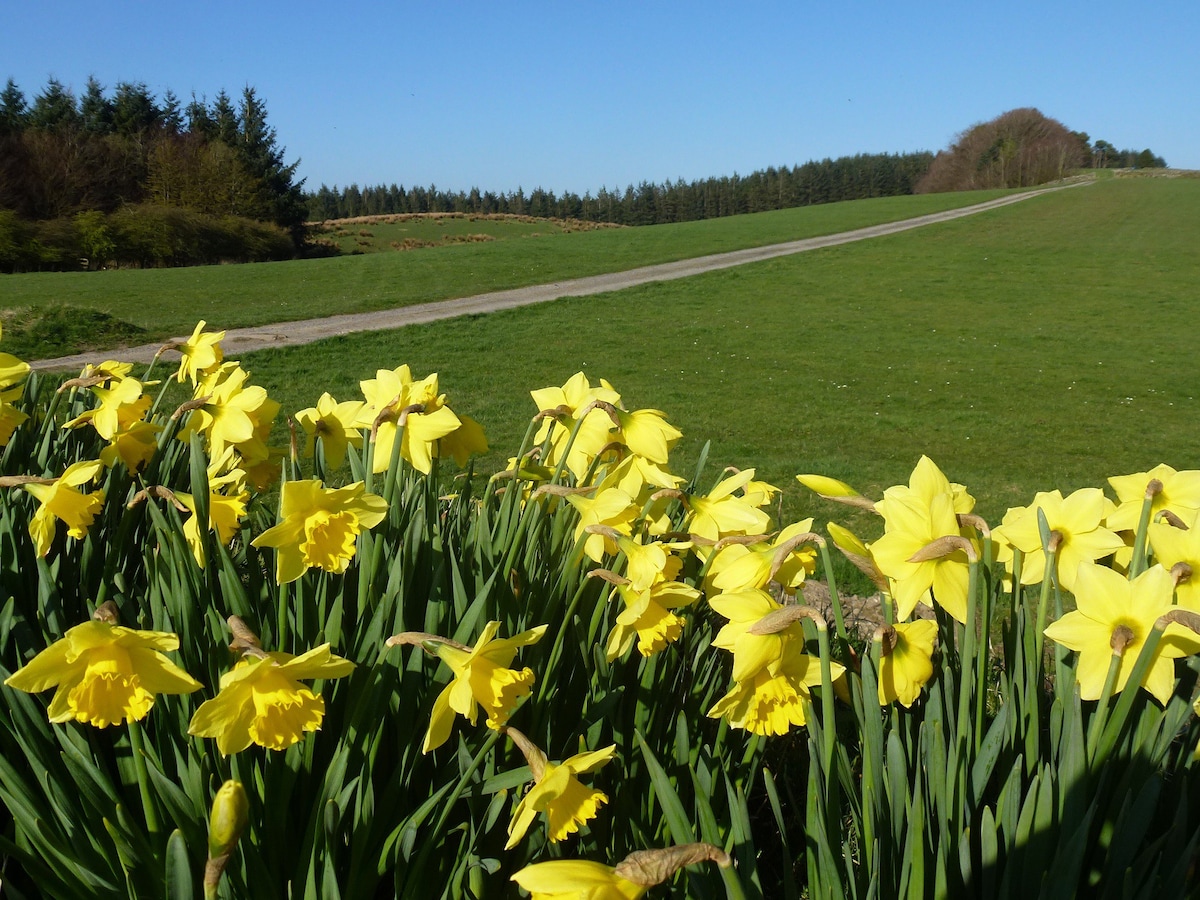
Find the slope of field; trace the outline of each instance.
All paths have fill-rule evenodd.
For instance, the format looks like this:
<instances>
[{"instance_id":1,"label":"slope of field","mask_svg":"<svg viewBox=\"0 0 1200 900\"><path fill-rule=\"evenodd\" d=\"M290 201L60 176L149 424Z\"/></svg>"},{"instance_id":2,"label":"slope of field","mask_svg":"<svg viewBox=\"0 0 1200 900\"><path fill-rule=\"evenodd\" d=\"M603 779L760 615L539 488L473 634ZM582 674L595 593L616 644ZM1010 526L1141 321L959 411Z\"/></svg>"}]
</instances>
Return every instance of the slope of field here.
<instances>
[{"instance_id":1,"label":"slope of field","mask_svg":"<svg viewBox=\"0 0 1200 900\"><path fill-rule=\"evenodd\" d=\"M562 382L579 369L614 382L630 406L661 407L684 432L675 468L686 472L706 439L713 441L709 467L757 465L762 475L784 486L796 511L828 513L798 489L791 476L811 470L844 478L867 492L905 479L921 453L927 453L979 497L982 513L996 523L1007 506L1028 503L1035 490L1103 485L1105 476L1143 470L1163 460L1181 468L1200 467L1195 431L1200 392L1192 367L1195 285L1200 282L1200 181L1115 179L926 229L605 295L248 355L243 361L289 412L312 404L324 389L345 400L358 395L358 380L407 362L418 375L437 370L452 406L484 422L495 448L484 464L498 467L516 448L533 409L528 390Z\"/></svg>"},{"instance_id":2,"label":"slope of field","mask_svg":"<svg viewBox=\"0 0 1200 900\"><path fill-rule=\"evenodd\" d=\"M683 224L550 235L530 239L457 244L403 253L385 253L265 264L161 270L124 270L93 273L45 273L0 277L0 316L27 321L56 306L58 318L69 320L73 311L89 311L109 317L109 324L97 320L62 346L41 345L35 355L44 357L111 345L106 328L141 327L146 341L188 332L200 317L223 329L344 313L370 311L609 272L719 252L827 234L969 205L1010 192L971 192L959 194L882 198ZM97 342L84 346L88 331L97 335Z\"/></svg>"}]
</instances>

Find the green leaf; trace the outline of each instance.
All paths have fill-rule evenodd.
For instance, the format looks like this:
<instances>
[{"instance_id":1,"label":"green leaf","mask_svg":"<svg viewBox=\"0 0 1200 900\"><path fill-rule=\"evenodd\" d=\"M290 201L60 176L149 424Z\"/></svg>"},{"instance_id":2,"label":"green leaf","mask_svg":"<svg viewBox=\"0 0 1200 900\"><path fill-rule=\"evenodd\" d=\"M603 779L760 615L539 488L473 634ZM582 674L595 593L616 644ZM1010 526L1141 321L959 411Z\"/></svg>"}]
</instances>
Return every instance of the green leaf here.
<instances>
[{"instance_id":1,"label":"green leaf","mask_svg":"<svg viewBox=\"0 0 1200 900\"><path fill-rule=\"evenodd\" d=\"M174 829L167 842L165 872L165 897L169 900L194 900L196 889L186 843L180 829Z\"/></svg>"}]
</instances>

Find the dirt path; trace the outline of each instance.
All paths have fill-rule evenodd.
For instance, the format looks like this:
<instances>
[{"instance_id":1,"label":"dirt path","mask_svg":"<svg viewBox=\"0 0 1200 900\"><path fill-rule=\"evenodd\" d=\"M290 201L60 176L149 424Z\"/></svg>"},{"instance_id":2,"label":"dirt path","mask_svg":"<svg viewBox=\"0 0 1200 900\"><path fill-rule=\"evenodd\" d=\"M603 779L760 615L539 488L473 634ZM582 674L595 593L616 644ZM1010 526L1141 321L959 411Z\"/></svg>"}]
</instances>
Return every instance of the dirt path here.
<instances>
[{"instance_id":1,"label":"dirt path","mask_svg":"<svg viewBox=\"0 0 1200 900\"><path fill-rule=\"evenodd\" d=\"M835 234L705 256L600 275L373 312L348 314L228 330L222 345L228 358L259 349L300 345L339 335L394 329L464 315L485 313L569 297L615 291L651 282L682 278L735 266L896 233L967 216L1015 203L1046 193L1091 183L1089 179L1026 192L966 207ZM32 362L34 370L79 370L85 365L117 357L125 361L149 363L162 344L157 343L116 350L92 352Z\"/></svg>"}]
</instances>

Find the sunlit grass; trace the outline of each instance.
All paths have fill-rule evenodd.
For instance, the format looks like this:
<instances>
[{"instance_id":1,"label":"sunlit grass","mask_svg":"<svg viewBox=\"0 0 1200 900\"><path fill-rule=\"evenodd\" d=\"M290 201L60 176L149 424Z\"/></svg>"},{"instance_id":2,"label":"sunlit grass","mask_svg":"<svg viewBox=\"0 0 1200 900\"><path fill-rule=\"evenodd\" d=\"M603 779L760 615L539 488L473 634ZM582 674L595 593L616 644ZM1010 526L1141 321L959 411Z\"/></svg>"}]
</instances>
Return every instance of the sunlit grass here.
<instances>
[{"instance_id":1,"label":"sunlit grass","mask_svg":"<svg viewBox=\"0 0 1200 900\"><path fill-rule=\"evenodd\" d=\"M285 262L173 269L10 275L0 277L0 309L58 306L100 312L147 330L146 340L190 333L196 319L206 319L214 328L234 328L345 313L377 310L616 271L713 253L838 232L986 201L1007 192L995 191L865 200L683 224L550 235L516 240L454 244L408 252L392 252ZM74 352L79 346L66 341L52 356Z\"/></svg>"},{"instance_id":2,"label":"sunlit grass","mask_svg":"<svg viewBox=\"0 0 1200 900\"><path fill-rule=\"evenodd\" d=\"M497 467L518 443L533 409L529 389L562 382L577 370L612 381L631 406L661 407L684 432L675 468L687 472L705 440L712 440L711 463L758 467L761 475L786 487L794 512L844 513L816 507L792 479L799 472L823 472L846 480L868 493L904 479L923 452L979 497L981 513L996 523L1008 506L1026 504L1036 490L1103 485L1105 476L1143 470L1163 460L1179 468L1200 466L1195 437L1199 390L1191 367L1195 314L1192 299L1200 274L1200 182L1112 180L918 231L616 293L251 355L244 362L289 412L311 404L326 388L340 398L358 396L358 380L406 362L419 374L437 370L455 408L483 421L497 452L482 464Z\"/></svg>"}]
</instances>

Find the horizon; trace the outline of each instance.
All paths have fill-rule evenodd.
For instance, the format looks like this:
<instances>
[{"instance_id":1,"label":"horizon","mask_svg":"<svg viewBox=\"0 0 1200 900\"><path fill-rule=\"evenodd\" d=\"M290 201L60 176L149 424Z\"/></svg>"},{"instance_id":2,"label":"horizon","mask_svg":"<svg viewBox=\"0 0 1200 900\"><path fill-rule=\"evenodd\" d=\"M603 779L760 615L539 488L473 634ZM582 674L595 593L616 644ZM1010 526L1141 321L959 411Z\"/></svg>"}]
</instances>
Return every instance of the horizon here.
<instances>
[{"instance_id":1,"label":"horizon","mask_svg":"<svg viewBox=\"0 0 1200 900\"><path fill-rule=\"evenodd\" d=\"M1114 0L1090 4L1086 15L1020 0L1000 18L936 1L914 12L872 2L848 10L773 2L732 15L716 3L643 7L625 2L594 9L530 3L504 10L476 2L449 8L402 8L367 2L331 20L316 2L241 4L220 0L203 8L155 8L120 0L99 20L82 1L13 9L0 43L8 71L30 103L54 76L78 96L91 74L110 92L118 81L143 82L160 99L169 88L184 101L253 86L267 107L269 123L306 189L399 184L459 191L590 193L640 184L703 180L852 155L945 150L960 133L1007 110L1026 106L1120 148L1149 149L1174 168L1200 169L1200 123L1178 111L1196 108L1200 69L1189 43L1200 27L1200 6L1170 1L1151 17L1132 16ZM40 49L53 33L57 57Z\"/></svg>"}]
</instances>

